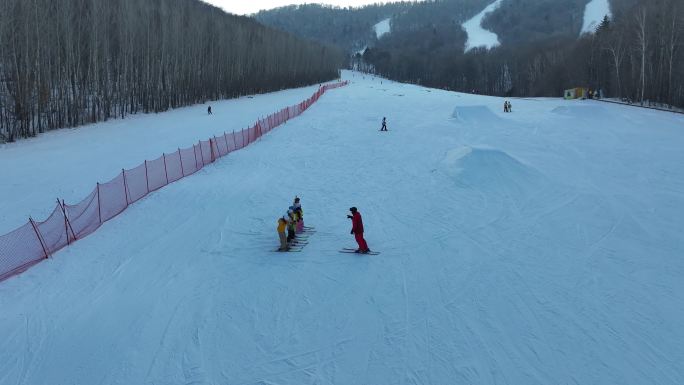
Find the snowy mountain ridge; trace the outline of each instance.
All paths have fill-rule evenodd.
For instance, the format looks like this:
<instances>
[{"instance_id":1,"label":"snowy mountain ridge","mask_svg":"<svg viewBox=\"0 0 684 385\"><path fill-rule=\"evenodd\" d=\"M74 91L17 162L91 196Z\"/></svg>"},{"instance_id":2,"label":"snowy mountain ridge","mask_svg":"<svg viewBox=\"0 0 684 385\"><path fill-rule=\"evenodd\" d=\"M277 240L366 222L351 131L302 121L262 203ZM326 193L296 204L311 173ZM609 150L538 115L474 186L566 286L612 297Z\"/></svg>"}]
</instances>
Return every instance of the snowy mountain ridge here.
<instances>
[{"instance_id":1,"label":"snowy mountain ridge","mask_svg":"<svg viewBox=\"0 0 684 385\"><path fill-rule=\"evenodd\" d=\"M508 0L448 0L437 2L426 2L382 4L352 9L345 9L312 4L305 6L284 7L261 12L255 17L262 22L303 36L350 48L353 53L364 47L373 47L377 40L389 33L391 23L392 29L408 35L396 38L412 41L411 35L425 33L427 39L431 30L448 27L456 22L466 34L463 51L467 52L476 47L490 49L510 41L528 41L551 35L566 36L593 31L606 14L611 15L609 0L572 1L562 4L548 0L523 0L515 3ZM516 30L515 37L508 36L511 28L516 26L509 22L510 18L535 25L536 33L521 34L521 30ZM452 31L452 39L460 39L458 31Z\"/></svg>"}]
</instances>

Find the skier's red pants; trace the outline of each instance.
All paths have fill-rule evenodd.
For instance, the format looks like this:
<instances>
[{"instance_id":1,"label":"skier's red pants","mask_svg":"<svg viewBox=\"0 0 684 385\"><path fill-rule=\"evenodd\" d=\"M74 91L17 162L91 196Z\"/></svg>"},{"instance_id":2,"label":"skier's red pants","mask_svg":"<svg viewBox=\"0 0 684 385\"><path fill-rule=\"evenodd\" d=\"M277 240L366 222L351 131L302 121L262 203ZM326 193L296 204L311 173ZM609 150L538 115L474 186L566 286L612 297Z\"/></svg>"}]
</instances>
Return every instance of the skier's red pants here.
<instances>
[{"instance_id":1,"label":"skier's red pants","mask_svg":"<svg viewBox=\"0 0 684 385\"><path fill-rule=\"evenodd\" d=\"M360 252L361 251L365 251L369 250L368 246L363 236L363 233L354 233L355 239L358 244Z\"/></svg>"}]
</instances>

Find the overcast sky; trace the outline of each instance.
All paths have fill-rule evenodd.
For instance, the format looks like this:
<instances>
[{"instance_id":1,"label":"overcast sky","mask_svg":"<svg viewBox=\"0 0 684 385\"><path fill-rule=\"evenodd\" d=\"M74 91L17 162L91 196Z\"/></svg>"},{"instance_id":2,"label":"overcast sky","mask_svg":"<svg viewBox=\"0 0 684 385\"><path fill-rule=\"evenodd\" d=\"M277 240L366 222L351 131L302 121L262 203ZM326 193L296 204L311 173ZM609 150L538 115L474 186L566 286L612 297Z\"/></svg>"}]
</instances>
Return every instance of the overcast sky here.
<instances>
[{"instance_id":1,"label":"overcast sky","mask_svg":"<svg viewBox=\"0 0 684 385\"><path fill-rule=\"evenodd\" d=\"M313 3L317 3L320 1L312 0L305 1L295 0L203 0L206 2L222 8L228 12L239 14L251 14L263 9L270 9L281 6L294 4ZM378 3L384 2L377 0L324 0L320 3L330 4L340 6L359 6L367 4Z\"/></svg>"}]
</instances>

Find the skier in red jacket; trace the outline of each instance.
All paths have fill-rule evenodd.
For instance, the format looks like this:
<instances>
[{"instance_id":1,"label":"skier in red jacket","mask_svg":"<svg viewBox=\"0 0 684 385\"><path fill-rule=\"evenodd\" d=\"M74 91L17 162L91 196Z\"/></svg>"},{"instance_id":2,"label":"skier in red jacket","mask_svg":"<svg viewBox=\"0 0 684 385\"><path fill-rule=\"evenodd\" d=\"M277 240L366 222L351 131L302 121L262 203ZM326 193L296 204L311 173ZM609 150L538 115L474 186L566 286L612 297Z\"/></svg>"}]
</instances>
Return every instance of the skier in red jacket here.
<instances>
[{"instance_id":1,"label":"skier in red jacket","mask_svg":"<svg viewBox=\"0 0 684 385\"><path fill-rule=\"evenodd\" d=\"M348 218L352 220L352 227L351 234L354 234L357 243L359 247L356 251L358 253L366 253L371 252L363 236L364 231L362 218L356 207L351 207L350 210L352 214L347 216Z\"/></svg>"}]
</instances>

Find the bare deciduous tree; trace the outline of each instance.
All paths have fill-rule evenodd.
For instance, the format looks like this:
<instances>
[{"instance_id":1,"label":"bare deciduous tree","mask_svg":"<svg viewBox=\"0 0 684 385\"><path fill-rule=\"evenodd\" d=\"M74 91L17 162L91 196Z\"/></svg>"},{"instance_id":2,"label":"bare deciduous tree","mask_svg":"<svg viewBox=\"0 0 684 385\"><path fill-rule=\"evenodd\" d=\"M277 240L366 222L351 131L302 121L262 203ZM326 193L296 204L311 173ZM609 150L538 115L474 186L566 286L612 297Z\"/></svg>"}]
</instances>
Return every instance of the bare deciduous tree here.
<instances>
[{"instance_id":1,"label":"bare deciduous tree","mask_svg":"<svg viewBox=\"0 0 684 385\"><path fill-rule=\"evenodd\" d=\"M140 112L156 112L205 101L322 82L337 77L344 58L339 49L303 40L261 25L251 18L229 15L217 8L196 0L0 0L0 137L10 141L60 127L71 127Z\"/></svg>"}]
</instances>

